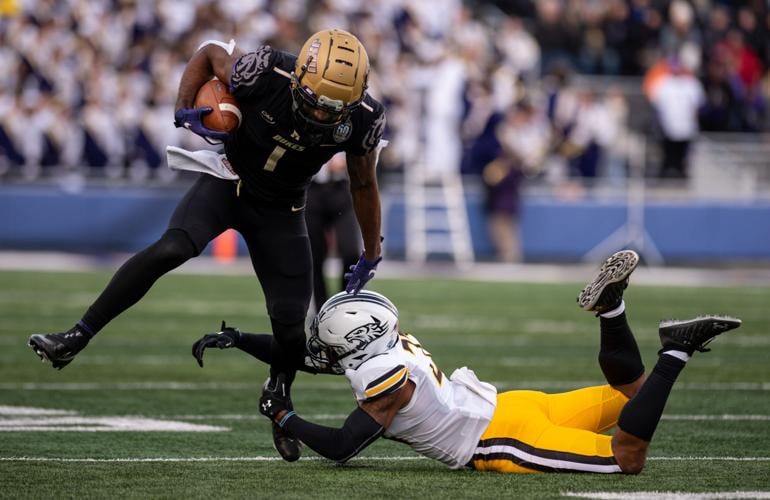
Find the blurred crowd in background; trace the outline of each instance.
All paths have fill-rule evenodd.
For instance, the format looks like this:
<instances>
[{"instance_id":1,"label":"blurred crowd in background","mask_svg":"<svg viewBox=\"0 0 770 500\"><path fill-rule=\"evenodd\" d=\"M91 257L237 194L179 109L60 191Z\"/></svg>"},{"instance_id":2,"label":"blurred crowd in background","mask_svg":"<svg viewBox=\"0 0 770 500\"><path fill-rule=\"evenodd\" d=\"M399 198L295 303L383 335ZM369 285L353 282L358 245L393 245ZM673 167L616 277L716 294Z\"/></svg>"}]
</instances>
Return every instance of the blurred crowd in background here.
<instances>
[{"instance_id":1,"label":"blurred crowd in background","mask_svg":"<svg viewBox=\"0 0 770 500\"><path fill-rule=\"evenodd\" d=\"M198 150L206 146L199 138L172 126L177 86L184 65L204 39L235 40L244 51L266 44L295 54L309 33L332 26L350 30L364 42L372 64L369 92L388 106L388 147L381 158L383 171L395 171L419 164L429 171L459 171L480 176L488 187L507 194L489 203L509 204L521 176L555 179L569 177L614 179L626 175L624 139L633 128L660 141L663 158L655 175L685 177L688 146L700 131L757 132L769 130L770 13L764 0L746 1L693 0L486 0L0 0L0 172L4 177L34 179L62 171L84 171L128 179L172 178L165 166L164 147L171 144Z\"/></svg>"}]
</instances>

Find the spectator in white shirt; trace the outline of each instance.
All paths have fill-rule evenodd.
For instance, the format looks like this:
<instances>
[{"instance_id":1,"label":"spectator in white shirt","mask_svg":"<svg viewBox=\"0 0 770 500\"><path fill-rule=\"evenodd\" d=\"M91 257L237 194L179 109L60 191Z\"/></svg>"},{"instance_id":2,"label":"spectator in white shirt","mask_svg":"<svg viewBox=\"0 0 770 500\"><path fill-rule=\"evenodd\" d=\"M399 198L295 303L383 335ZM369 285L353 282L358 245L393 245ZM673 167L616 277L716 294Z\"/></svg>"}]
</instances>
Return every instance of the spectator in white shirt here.
<instances>
[{"instance_id":1,"label":"spectator in white shirt","mask_svg":"<svg viewBox=\"0 0 770 500\"><path fill-rule=\"evenodd\" d=\"M687 174L687 157L691 141L696 138L699 132L698 121L698 109L703 105L705 97L703 89L699 80L677 61L673 60L668 65L668 74L660 77L651 90L650 97L657 116L662 134L662 140L663 160L661 168L661 176L669 178L685 178Z\"/></svg>"}]
</instances>

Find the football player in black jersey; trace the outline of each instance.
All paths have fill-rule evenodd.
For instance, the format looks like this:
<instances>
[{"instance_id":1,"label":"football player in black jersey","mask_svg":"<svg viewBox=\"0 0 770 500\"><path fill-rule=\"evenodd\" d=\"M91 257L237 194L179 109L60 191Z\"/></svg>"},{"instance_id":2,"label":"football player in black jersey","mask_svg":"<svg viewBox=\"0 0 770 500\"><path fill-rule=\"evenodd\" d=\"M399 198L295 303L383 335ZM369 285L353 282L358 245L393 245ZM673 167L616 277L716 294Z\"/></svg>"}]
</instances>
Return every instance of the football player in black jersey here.
<instances>
[{"instance_id":1,"label":"football player in black jersey","mask_svg":"<svg viewBox=\"0 0 770 500\"><path fill-rule=\"evenodd\" d=\"M325 30L310 36L297 57L265 46L244 54L235 50L234 43L205 42L188 62L180 82L175 117L175 126L187 128L202 137L222 140L227 159L240 180L230 181L202 173L174 210L167 230L157 242L127 260L79 322L65 333L31 335L29 344L35 352L58 369L64 368L101 328L141 299L159 277L201 253L209 242L228 228L234 228L242 234L264 294L273 332L270 384L282 373L290 384L304 359L304 323L312 291L312 262L304 212L306 190L312 176L337 152L346 152L351 195L364 242L364 252L348 275L347 292L356 293L371 279L381 258L380 234L381 226L380 200L375 173L378 148L385 124L384 107L366 93L369 62L365 49L356 37L342 30ZM197 91L207 81L215 77L229 85L243 116L241 126L229 135L206 128L200 120L211 108L192 108ZM300 457L300 443L285 435L275 426L276 448L287 461Z\"/></svg>"}]
</instances>

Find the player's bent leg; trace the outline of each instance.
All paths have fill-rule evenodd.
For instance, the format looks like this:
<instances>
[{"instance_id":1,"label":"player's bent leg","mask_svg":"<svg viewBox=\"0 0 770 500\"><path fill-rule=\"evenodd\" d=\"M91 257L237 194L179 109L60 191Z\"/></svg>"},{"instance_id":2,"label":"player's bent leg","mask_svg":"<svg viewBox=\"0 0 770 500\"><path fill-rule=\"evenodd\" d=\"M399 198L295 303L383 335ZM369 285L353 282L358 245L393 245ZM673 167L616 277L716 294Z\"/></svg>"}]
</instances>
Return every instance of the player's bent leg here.
<instances>
[{"instance_id":1,"label":"player's bent leg","mask_svg":"<svg viewBox=\"0 0 770 500\"><path fill-rule=\"evenodd\" d=\"M545 411L550 421L557 426L567 427L599 433L615 427L618 418L628 399L622 392L609 385L603 385L583 388L567 392L554 394L546 394L543 403Z\"/></svg>"},{"instance_id":2,"label":"player's bent leg","mask_svg":"<svg viewBox=\"0 0 770 500\"><path fill-rule=\"evenodd\" d=\"M48 334L34 334L29 339L28 344L43 361L50 361L55 369L60 369L69 364L79 352L84 349L92 337L114 318L138 302L161 276L185 262L199 253L185 232L176 228L165 232L158 241L133 256L120 267L98 298L89 308L81 321L67 332Z\"/></svg>"},{"instance_id":3,"label":"player's bent leg","mask_svg":"<svg viewBox=\"0 0 770 500\"><path fill-rule=\"evenodd\" d=\"M64 333L32 335L28 343L43 360L51 361L54 368L62 368L72 361L75 355L85 347L92 336L96 334L114 318L140 300L159 277L200 253L212 238L227 228L232 215L232 202L235 198L236 191L233 183L202 174L180 201L171 218L168 230L151 246L130 258L115 274L104 290L76 326Z\"/></svg>"},{"instance_id":4,"label":"player's bent leg","mask_svg":"<svg viewBox=\"0 0 770 500\"><path fill-rule=\"evenodd\" d=\"M662 348L658 354L658 361L638 392L623 409L618 420L618 429L645 442L651 441L664 409L671 390L677 378L695 351L706 352L706 347L716 336L739 327L741 323L740 319L724 316L704 316L689 320L674 320L661 322L659 332Z\"/></svg>"},{"instance_id":5,"label":"player's bent leg","mask_svg":"<svg viewBox=\"0 0 770 500\"><path fill-rule=\"evenodd\" d=\"M626 432L618 428L613 434L611 443L614 456L616 461L624 474L639 474L644 469L649 443Z\"/></svg>"},{"instance_id":6,"label":"player's bent leg","mask_svg":"<svg viewBox=\"0 0 770 500\"><path fill-rule=\"evenodd\" d=\"M638 264L639 258L635 252L627 250L614 253L605 261L595 276L583 289L578 297L578 303L583 309L595 312L600 320L600 347L598 361L607 382L628 397L634 396L644 380L644 367L637 344L627 320L623 295L629 283L631 275Z\"/></svg>"},{"instance_id":7,"label":"player's bent leg","mask_svg":"<svg viewBox=\"0 0 770 500\"><path fill-rule=\"evenodd\" d=\"M480 441L469 465L478 470L512 473L555 472L579 472L618 473L623 472L614 457L611 444L611 437L586 430L555 425L548 416L548 394L532 391L511 391L498 395L498 405L492 420ZM619 398L623 398L622 394L617 393Z\"/></svg>"},{"instance_id":8,"label":"player's bent leg","mask_svg":"<svg viewBox=\"0 0 770 500\"><path fill-rule=\"evenodd\" d=\"M158 279L200 253L186 231L179 229L168 229L156 242L133 256L121 266L102 293L84 315L83 320L97 332L113 319L139 301L145 295Z\"/></svg>"}]
</instances>

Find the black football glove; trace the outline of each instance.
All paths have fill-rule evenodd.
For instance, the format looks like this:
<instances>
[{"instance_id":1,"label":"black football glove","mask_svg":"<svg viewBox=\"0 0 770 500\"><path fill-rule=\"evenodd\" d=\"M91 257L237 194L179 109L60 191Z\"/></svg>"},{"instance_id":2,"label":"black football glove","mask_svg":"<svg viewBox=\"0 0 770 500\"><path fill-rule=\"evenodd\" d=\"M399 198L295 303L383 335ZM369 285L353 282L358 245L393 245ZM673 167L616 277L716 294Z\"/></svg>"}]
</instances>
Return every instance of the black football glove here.
<instances>
[{"instance_id":1,"label":"black football glove","mask_svg":"<svg viewBox=\"0 0 770 500\"><path fill-rule=\"evenodd\" d=\"M192 354L196 359L200 367L203 367L203 355L206 348L215 347L222 349L237 347L241 339L241 332L236 328L226 327L225 321L222 320L221 331L207 334L193 344L192 349Z\"/></svg>"},{"instance_id":2,"label":"black football glove","mask_svg":"<svg viewBox=\"0 0 770 500\"><path fill-rule=\"evenodd\" d=\"M264 416L268 417L271 421L275 421L278 414L283 410L292 411L292 406L286 385L284 374L278 374L275 379L274 383L271 384L271 380L268 380L263 387L263 391L259 403L259 410Z\"/></svg>"}]
</instances>

